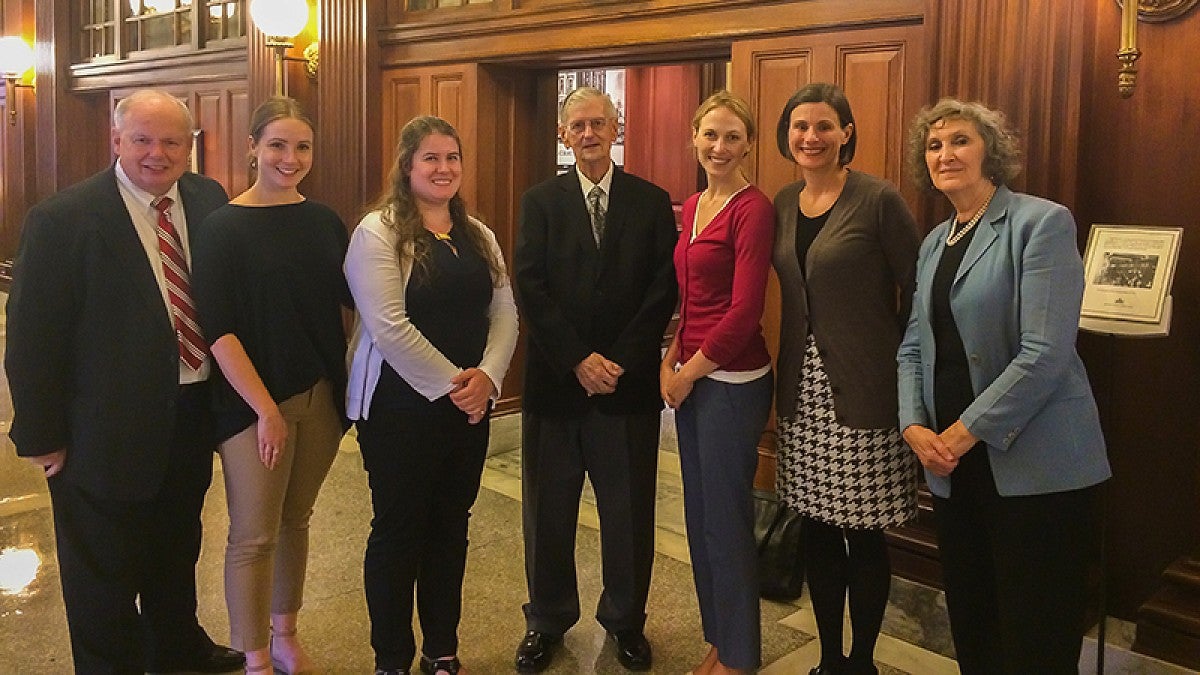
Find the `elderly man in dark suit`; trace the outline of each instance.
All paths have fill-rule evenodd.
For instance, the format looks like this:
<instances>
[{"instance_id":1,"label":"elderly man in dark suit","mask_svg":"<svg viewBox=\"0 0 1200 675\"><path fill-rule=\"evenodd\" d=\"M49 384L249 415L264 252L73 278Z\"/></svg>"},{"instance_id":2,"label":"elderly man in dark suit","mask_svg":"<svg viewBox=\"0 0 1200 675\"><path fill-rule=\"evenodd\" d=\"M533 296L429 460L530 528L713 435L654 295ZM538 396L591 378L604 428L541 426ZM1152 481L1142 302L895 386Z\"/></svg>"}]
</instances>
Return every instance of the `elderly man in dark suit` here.
<instances>
[{"instance_id":1,"label":"elderly man in dark suit","mask_svg":"<svg viewBox=\"0 0 1200 675\"><path fill-rule=\"evenodd\" d=\"M651 650L643 631L654 550L654 518L658 433L662 404L657 381L663 334L677 301L671 253L678 236L667 192L614 166L609 154L617 133L617 113L609 97L594 88L580 88L564 99L559 118L559 135L575 154L576 167L527 191L522 200L514 264L518 300L528 330L523 399L523 514L526 572L530 601L524 607L528 631L515 654L519 672L539 672L548 666L563 634L581 617L573 559L579 498L585 473L594 487L600 520L604 587L595 616L616 641L618 659L629 670L645 670L651 666Z\"/></svg>"},{"instance_id":2,"label":"elderly man in dark suit","mask_svg":"<svg viewBox=\"0 0 1200 675\"><path fill-rule=\"evenodd\" d=\"M53 506L59 565L77 673L224 672L242 667L242 654L213 643L196 619L195 567L201 543L200 510L211 479L214 443L206 382L211 366L190 299L187 243L207 214L228 200L216 181L186 172L192 141L192 117L185 105L166 93L145 89L122 100L115 108L112 135L116 164L34 206L25 221L8 304L7 370L15 414L10 434L18 453L45 470Z\"/></svg>"}]
</instances>

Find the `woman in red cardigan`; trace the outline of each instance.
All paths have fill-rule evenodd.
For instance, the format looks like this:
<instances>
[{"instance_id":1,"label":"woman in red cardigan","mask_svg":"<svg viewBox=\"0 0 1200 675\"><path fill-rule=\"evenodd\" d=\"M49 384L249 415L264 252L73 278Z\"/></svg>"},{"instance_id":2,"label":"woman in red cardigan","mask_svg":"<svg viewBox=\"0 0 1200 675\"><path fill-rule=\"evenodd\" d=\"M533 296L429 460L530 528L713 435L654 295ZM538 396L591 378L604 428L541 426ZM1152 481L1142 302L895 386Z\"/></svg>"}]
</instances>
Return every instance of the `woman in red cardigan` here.
<instances>
[{"instance_id":1,"label":"woman in red cardigan","mask_svg":"<svg viewBox=\"0 0 1200 675\"><path fill-rule=\"evenodd\" d=\"M753 672L760 664L760 619L753 519L752 487L757 464L757 441L770 413L772 385L770 359L760 326L774 230L774 211L769 199L747 180L740 167L755 137L755 124L746 102L723 90L704 101L693 118L693 145L707 178L707 188L684 202L682 231L674 256L681 305L679 326L661 366L662 397L676 412L684 490L687 532L705 639L712 647L694 675Z\"/></svg>"}]
</instances>

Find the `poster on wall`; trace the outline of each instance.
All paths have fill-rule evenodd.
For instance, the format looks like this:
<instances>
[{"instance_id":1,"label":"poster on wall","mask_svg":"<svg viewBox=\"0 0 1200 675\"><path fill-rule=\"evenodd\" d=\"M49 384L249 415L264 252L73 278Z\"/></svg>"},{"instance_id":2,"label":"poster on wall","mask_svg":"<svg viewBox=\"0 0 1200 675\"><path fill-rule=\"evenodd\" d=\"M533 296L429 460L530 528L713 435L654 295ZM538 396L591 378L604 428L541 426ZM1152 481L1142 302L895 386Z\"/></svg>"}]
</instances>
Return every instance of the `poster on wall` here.
<instances>
[{"instance_id":1,"label":"poster on wall","mask_svg":"<svg viewBox=\"0 0 1200 675\"><path fill-rule=\"evenodd\" d=\"M1171 289L1183 228L1096 224L1091 228L1085 259L1085 285L1081 316L1153 324L1162 323L1168 310Z\"/></svg>"},{"instance_id":2,"label":"poster on wall","mask_svg":"<svg viewBox=\"0 0 1200 675\"><path fill-rule=\"evenodd\" d=\"M589 69L559 71L558 76L558 105L559 109L568 94L576 88L587 86L595 87L609 96L617 110L618 122L618 130L617 137L612 147L612 158L616 165L624 167L624 133L626 104L625 99L625 69ZM567 171L574 163L574 158L570 148L563 144L560 137L557 142L557 154L558 174Z\"/></svg>"}]
</instances>

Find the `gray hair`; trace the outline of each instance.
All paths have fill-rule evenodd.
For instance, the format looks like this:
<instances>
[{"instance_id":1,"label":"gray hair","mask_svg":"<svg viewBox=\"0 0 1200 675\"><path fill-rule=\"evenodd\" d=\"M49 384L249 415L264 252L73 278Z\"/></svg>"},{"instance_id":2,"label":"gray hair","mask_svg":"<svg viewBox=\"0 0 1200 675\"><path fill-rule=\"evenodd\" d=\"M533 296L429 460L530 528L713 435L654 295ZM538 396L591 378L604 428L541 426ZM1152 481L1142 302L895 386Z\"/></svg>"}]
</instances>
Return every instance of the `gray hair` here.
<instances>
[{"instance_id":1,"label":"gray hair","mask_svg":"<svg viewBox=\"0 0 1200 675\"><path fill-rule=\"evenodd\" d=\"M609 96L595 87L585 86L576 89L569 93L562 103L559 110L559 125L566 125L569 108L594 99L600 99L604 102L606 119L616 120L618 116L616 108Z\"/></svg>"},{"instance_id":2,"label":"gray hair","mask_svg":"<svg viewBox=\"0 0 1200 675\"><path fill-rule=\"evenodd\" d=\"M931 189L933 185L925 159L925 147L931 130L938 121L957 119L972 122L985 143L985 157L981 168L984 176L996 185L1005 185L1019 174L1021 167L1021 154L1015 133L1008 125L1004 113L977 102L965 102L952 98L942 98L936 104L922 108L915 117L909 128L907 140L907 160L913 181L922 189Z\"/></svg>"},{"instance_id":3,"label":"gray hair","mask_svg":"<svg viewBox=\"0 0 1200 675\"><path fill-rule=\"evenodd\" d=\"M143 89L135 92L121 99L115 107L113 114L113 127L119 131L123 128L127 116L131 108L135 105L153 100L168 101L177 106L186 122L188 129L195 129L195 123L191 111L184 102L172 95L159 90L149 89Z\"/></svg>"}]
</instances>

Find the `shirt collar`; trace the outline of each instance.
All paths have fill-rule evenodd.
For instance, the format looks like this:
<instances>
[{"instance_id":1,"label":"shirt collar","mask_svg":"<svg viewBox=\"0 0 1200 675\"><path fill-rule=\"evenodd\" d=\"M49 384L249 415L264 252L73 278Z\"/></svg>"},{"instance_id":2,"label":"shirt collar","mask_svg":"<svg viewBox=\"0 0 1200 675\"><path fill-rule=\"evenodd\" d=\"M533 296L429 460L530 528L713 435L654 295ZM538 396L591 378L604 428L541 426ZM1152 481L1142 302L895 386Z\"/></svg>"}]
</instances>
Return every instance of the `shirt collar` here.
<instances>
[{"instance_id":1,"label":"shirt collar","mask_svg":"<svg viewBox=\"0 0 1200 675\"><path fill-rule=\"evenodd\" d=\"M608 169L600 181L593 183L579 168L577 163L575 169L580 181L581 186L585 195L589 193L593 187L598 185L603 191L606 197L611 193L611 185L614 173L614 164L610 161Z\"/></svg>"}]
</instances>

